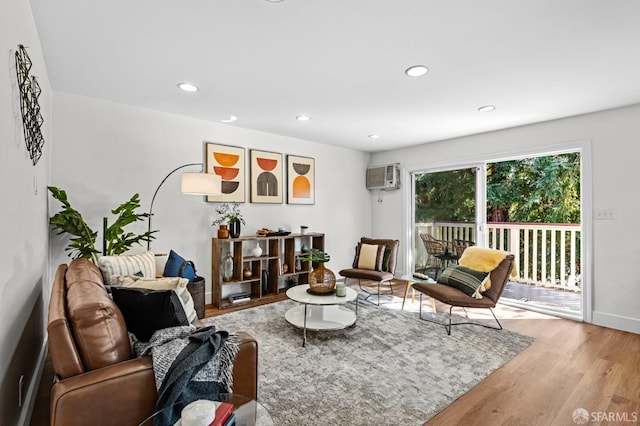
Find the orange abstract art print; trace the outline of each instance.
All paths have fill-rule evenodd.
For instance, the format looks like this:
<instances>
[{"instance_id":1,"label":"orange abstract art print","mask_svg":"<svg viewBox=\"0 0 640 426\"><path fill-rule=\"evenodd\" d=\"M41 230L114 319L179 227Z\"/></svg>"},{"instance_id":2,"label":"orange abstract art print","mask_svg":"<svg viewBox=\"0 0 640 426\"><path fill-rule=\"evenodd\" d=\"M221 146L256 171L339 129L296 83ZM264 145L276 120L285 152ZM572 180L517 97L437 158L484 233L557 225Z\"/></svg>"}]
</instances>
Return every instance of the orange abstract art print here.
<instances>
[{"instance_id":1,"label":"orange abstract art print","mask_svg":"<svg viewBox=\"0 0 640 426\"><path fill-rule=\"evenodd\" d=\"M287 186L288 190L287 195L287 204L314 204L315 200L315 161L313 158L287 155Z\"/></svg>"},{"instance_id":2,"label":"orange abstract art print","mask_svg":"<svg viewBox=\"0 0 640 426\"><path fill-rule=\"evenodd\" d=\"M222 194L214 196L207 196L207 201L214 202L245 202L245 178L246 174L245 161L245 148L222 145L206 142L206 169L207 173L213 173L219 175L222 180Z\"/></svg>"}]
</instances>

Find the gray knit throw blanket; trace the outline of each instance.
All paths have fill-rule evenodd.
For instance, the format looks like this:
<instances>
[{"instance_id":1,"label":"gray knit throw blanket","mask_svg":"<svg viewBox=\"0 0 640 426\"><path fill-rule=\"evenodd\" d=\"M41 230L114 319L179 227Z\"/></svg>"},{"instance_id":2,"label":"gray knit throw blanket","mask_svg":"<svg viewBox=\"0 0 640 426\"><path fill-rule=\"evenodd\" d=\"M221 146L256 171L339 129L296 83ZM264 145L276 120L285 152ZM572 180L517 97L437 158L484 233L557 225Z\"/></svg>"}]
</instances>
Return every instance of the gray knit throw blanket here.
<instances>
[{"instance_id":1,"label":"gray knit throw blanket","mask_svg":"<svg viewBox=\"0 0 640 426\"><path fill-rule=\"evenodd\" d=\"M215 399L219 393L231 393L233 380L232 373L233 363L239 349L239 341L237 335L215 330L214 326L197 329L194 325L168 328L156 331L148 342L134 342L134 351L138 357L151 354L158 397L156 411L162 410L162 413L154 418L154 425L173 425L180 416L180 411L189 403L198 399Z\"/></svg>"}]
</instances>

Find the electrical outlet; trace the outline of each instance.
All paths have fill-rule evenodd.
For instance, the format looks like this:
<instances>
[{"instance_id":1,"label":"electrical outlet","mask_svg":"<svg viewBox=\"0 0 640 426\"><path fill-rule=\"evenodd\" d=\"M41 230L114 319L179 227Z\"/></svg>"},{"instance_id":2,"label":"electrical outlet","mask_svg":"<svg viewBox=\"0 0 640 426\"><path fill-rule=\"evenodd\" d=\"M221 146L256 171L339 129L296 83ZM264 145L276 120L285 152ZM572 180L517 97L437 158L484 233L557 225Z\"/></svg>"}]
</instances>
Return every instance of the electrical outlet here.
<instances>
[{"instance_id":1,"label":"electrical outlet","mask_svg":"<svg viewBox=\"0 0 640 426\"><path fill-rule=\"evenodd\" d=\"M614 220L616 217L616 213L614 209L608 208L610 209L596 209L595 212L595 219L598 220Z\"/></svg>"}]
</instances>

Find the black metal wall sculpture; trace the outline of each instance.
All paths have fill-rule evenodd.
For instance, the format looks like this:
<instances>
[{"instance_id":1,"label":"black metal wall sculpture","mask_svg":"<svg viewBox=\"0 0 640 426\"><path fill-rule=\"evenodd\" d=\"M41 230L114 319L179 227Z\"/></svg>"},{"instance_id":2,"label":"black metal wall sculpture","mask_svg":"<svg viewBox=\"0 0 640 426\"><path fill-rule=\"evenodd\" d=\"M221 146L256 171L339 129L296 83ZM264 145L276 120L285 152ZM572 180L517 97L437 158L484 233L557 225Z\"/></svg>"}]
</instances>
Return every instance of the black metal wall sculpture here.
<instances>
[{"instance_id":1,"label":"black metal wall sculpture","mask_svg":"<svg viewBox=\"0 0 640 426\"><path fill-rule=\"evenodd\" d=\"M44 144L44 139L42 135L41 128L44 120L40 111L38 100L41 93L41 89L35 77L29 75L32 63L23 45L19 45L18 49L15 53L17 78L20 97L20 105L23 124L23 128L26 146L33 164L35 166L41 157Z\"/></svg>"}]
</instances>

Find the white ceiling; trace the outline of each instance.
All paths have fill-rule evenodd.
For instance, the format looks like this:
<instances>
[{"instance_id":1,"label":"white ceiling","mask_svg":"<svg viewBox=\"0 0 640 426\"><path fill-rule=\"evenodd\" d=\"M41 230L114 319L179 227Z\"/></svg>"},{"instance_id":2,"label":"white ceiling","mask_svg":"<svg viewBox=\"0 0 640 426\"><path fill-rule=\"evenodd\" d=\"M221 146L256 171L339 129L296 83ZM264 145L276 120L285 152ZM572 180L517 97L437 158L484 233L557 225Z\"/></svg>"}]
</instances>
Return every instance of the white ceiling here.
<instances>
[{"instance_id":1,"label":"white ceiling","mask_svg":"<svg viewBox=\"0 0 640 426\"><path fill-rule=\"evenodd\" d=\"M287 0L277 3L259 0L30 0L53 89L214 121L234 115L239 119L230 125L374 152L623 106L640 102L640 0ZM408 78L403 71L413 64L426 64L430 70L424 77ZM193 95L176 88L180 81L194 82L201 90ZM478 113L477 108L489 104L497 106L494 112ZM294 118L303 113L313 118L301 123ZM381 136L378 140L367 138L372 132Z\"/></svg>"}]
</instances>

